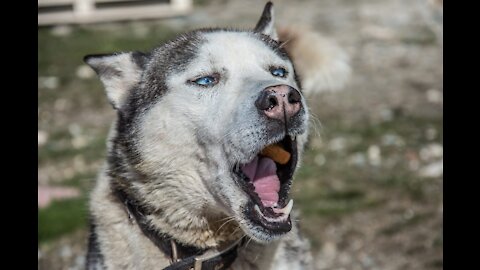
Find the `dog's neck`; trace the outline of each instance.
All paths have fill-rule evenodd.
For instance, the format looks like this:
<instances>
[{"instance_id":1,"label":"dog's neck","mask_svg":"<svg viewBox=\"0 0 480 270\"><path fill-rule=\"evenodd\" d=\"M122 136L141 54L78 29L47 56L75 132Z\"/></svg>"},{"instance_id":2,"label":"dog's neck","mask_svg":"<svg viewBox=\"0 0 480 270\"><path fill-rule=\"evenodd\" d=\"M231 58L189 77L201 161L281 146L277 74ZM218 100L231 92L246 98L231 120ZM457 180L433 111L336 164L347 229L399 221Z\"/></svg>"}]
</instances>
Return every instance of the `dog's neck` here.
<instances>
[{"instance_id":1,"label":"dog's neck","mask_svg":"<svg viewBox=\"0 0 480 270\"><path fill-rule=\"evenodd\" d=\"M126 193L118 189L113 190L113 195L124 205L130 221L137 224L144 235L148 238L168 257L170 257L171 264L168 269L187 269L207 266L206 269L226 269L234 262L237 256L237 250L244 242L243 236L226 247L219 249L200 248L196 246L187 246L177 241L176 239L158 231L156 228L152 228L147 221L145 212L148 211L143 207L134 205L128 198ZM221 236L219 238L225 238Z\"/></svg>"},{"instance_id":2,"label":"dog's neck","mask_svg":"<svg viewBox=\"0 0 480 270\"><path fill-rule=\"evenodd\" d=\"M142 204L131 194L120 186L114 184L115 180L111 186L112 192L127 213L131 221L135 220L141 228L145 235L155 242L166 240L173 240L181 246L190 247L197 250L216 249L221 249L244 236L236 221L231 218L224 215L207 215L202 211L178 211L178 207L174 205L169 205L167 209L154 209L147 205ZM148 227L148 231L144 230Z\"/></svg>"},{"instance_id":3,"label":"dog's neck","mask_svg":"<svg viewBox=\"0 0 480 270\"><path fill-rule=\"evenodd\" d=\"M122 192L124 197L120 203L124 204L126 200L137 209L142 209L142 218L148 225L160 234L167 235L179 243L187 246L191 246L202 249L222 248L244 236L238 224L234 219L214 210L207 210L205 205L209 205L208 200L214 200L206 198L210 192L202 185L197 185L190 181L180 181L180 179L192 178L192 172L183 172L181 168L188 168L188 164L164 168L161 175L143 175L140 171L152 171L159 169L150 167L138 169L146 164L139 164L133 165L125 151L110 151L108 170L108 174L111 180L110 187L113 194ZM117 145L116 149L123 149L119 139L112 134L112 142Z\"/></svg>"}]
</instances>

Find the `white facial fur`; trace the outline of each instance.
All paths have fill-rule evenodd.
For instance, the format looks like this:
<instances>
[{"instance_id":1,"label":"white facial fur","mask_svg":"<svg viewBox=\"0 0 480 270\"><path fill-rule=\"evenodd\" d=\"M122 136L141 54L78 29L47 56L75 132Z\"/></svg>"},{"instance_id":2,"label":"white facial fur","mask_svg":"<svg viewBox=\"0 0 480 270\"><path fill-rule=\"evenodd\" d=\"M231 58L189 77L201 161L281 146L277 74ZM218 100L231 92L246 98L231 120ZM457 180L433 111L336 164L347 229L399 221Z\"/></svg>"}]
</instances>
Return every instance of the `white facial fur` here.
<instances>
[{"instance_id":1,"label":"white facial fur","mask_svg":"<svg viewBox=\"0 0 480 270\"><path fill-rule=\"evenodd\" d=\"M139 147L142 158L141 170L160 174L159 185L171 188L158 190L158 207L165 208L167 204L173 204L169 198L185 197L189 198L183 208L192 210L192 213L204 213L214 216L221 212L226 215L235 217L245 233L259 241L272 240L272 236L264 235L244 218L242 211L249 198L237 185L232 177L232 168L236 163L249 161L270 140L258 132L264 129L264 122L259 118L254 103L260 91L269 86L283 84L299 89L295 81L292 63L280 57L271 48L248 32L214 32L203 34L205 41L194 58L183 73L167 75L168 92L147 112L140 127ZM217 72L220 76L219 83L212 87L203 87L187 82L190 80ZM287 78L274 77L268 69L272 66L284 67L288 72ZM302 138L306 137L306 126L308 113L304 98L302 104L305 111L303 122L305 127L301 134ZM299 144L303 144L305 139L299 139ZM179 194L170 195L165 192Z\"/></svg>"}]
</instances>

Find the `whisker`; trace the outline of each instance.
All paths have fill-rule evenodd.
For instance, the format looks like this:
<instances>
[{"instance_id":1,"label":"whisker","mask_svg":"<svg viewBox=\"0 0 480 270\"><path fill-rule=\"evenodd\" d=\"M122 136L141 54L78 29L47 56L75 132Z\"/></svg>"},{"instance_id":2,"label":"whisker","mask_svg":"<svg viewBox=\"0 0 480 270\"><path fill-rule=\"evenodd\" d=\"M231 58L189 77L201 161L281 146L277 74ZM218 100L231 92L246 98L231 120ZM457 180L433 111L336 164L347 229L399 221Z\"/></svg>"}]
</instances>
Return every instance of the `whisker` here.
<instances>
[{"instance_id":1,"label":"whisker","mask_svg":"<svg viewBox=\"0 0 480 270\"><path fill-rule=\"evenodd\" d=\"M286 44L292 40L291 38L281 43L278 48L283 48Z\"/></svg>"},{"instance_id":2,"label":"whisker","mask_svg":"<svg viewBox=\"0 0 480 270\"><path fill-rule=\"evenodd\" d=\"M254 239L250 237L249 238L249 239L245 245L245 250L247 248L249 243Z\"/></svg>"},{"instance_id":3,"label":"whisker","mask_svg":"<svg viewBox=\"0 0 480 270\"><path fill-rule=\"evenodd\" d=\"M310 118L314 131L315 136L321 136L322 130L323 130L322 125L319 119L316 115L311 112L310 113Z\"/></svg>"},{"instance_id":4,"label":"whisker","mask_svg":"<svg viewBox=\"0 0 480 270\"><path fill-rule=\"evenodd\" d=\"M233 235L240 229L241 229L238 225L237 227L229 236L229 237ZM246 235L242 236L242 239L244 236Z\"/></svg>"},{"instance_id":5,"label":"whisker","mask_svg":"<svg viewBox=\"0 0 480 270\"><path fill-rule=\"evenodd\" d=\"M221 228L230 222L235 220L234 217L232 217L229 219L220 226L215 233L215 234L220 231Z\"/></svg>"}]
</instances>

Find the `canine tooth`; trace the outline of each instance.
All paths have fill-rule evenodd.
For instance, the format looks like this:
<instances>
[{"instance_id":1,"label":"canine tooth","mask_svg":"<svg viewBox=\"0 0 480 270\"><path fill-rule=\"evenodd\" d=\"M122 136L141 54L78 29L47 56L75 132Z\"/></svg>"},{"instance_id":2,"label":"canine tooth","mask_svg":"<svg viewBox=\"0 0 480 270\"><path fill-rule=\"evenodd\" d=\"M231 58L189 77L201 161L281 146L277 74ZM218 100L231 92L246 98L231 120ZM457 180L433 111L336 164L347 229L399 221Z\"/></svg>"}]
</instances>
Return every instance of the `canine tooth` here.
<instances>
[{"instance_id":1,"label":"canine tooth","mask_svg":"<svg viewBox=\"0 0 480 270\"><path fill-rule=\"evenodd\" d=\"M256 204L255 203L254 209L260 213L261 213L259 206Z\"/></svg>"},{"instance_id":2,"label":"canine tooth","mask_svg":"<svg viewBox=\"0 0 480 270\"><path fill-rule=\"evenodd\" d=\"M284 213L287 217L289 215L293 207L293 199L290 199L289 203L287 205L284 209Z\"/></svg>"},{"instance_id":3,"label":"canine tooth","mask_svg":"<svg viewBox=\"0 0 480 270\"><path fill-rule=\"evenodd\" d=\"M284 207L285 208L279 209L273 208L274 212L278 213L282 213L283 215L288 216L290 213L293 207L293 199L290 199L289 203Z\"/></svg>"}]
</instances>

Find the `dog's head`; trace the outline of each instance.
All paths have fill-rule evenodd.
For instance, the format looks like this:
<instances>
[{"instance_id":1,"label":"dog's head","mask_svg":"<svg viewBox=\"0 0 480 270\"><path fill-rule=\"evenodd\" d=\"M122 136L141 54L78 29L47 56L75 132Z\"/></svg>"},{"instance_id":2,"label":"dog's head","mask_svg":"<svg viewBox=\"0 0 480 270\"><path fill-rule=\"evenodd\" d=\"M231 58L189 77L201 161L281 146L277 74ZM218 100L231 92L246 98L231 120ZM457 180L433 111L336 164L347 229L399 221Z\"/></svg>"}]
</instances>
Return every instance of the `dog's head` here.
<instances>
[{"instance_id":1,"label":"dog's head","mask_svg":"<svg viewBox=\"0 0 480 270\"><path fill-rule=\"evenodd\" d=\"M292 61L278 40L274 24L272 4L268 2L258 23L253 31L243 31L219 29L203 29L181 35L146 54L137 52L86 56L85 61L96 70L105 86L109 100L118 112L118 117L110 151L110 171L120 172L130 189L135 190L137 201L142 201L165 214L175 221L176 210L180 209L190 215L202 214L208 216L223 214L234 218L245 233L257 241L266 242L277 238L291 230L290 212L292 205L288 197L292 179L307 130L308 111ZM186 220L178 220L178 225Z\"/></svg>"}]
</instances>

